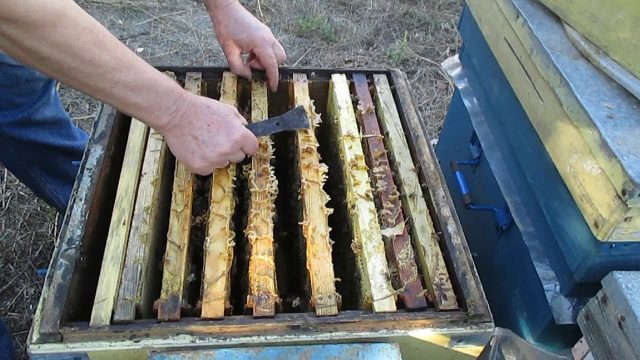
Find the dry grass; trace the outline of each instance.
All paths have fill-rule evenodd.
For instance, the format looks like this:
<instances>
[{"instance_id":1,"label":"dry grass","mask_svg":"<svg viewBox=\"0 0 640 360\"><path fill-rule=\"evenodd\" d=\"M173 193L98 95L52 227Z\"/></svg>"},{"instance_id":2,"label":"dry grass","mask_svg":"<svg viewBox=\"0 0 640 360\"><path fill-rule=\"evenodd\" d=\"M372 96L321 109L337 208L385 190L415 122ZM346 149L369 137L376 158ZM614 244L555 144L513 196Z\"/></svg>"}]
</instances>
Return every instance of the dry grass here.
<instances>
[{"instance_id":1,"label":"dry grass","mask_svg":"<svg viewBox=\"0 0 640 360\"><path fill-rule=\"evenodd\" d=\"M425 121L425 127L430 137L437 137L453 87L438 66L441 61L457 52L459 43L456 27L462 0L415 0L411 1L367 0L261 0L242 2L255 14L270 26L288 51L288 66L352 68L400 68L408 74L416 101ZM40 201L0 165L0 318L5 319L13 333L20 356L24 358L26 338L42 284L35 270L47 267L57 232L55 211ZM209 18L200 2L191 0L79 0L80 4L111 30L121 41L154 65L225 65L224 57L214 38ZM61 94L68 111L85 129L89 128L97 110L97 101L62 86Z\"/></svg>"},{"instance_id":2,"label":"dry grass","mask_svg":"<svg viewBox=\"0 0 640 360\"><path fill-rule=\"evenodd\" d=\"M43 279L36 274L36 270L48 267L48 259L53 247L53 240L56 234L56 213L45 204L35 199L34 195L4 169L0 171L0 270L0 316L5 320L15 336L18 353L23 353L25 345L24 340L29 330L31 315L34 311L38 300Z\"/></svg>"}]
</instances>

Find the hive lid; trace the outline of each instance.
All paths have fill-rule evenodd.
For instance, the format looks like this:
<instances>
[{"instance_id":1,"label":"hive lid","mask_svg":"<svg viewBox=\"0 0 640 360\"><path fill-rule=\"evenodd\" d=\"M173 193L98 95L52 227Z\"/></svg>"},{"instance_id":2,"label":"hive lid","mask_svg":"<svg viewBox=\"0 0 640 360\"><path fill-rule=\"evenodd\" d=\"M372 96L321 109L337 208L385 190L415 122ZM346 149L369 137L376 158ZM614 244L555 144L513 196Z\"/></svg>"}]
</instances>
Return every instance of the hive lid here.
<instances>
[{"instance_id":1,"label":"hive lid","mask_svg":"<svg viewBox=\"0 0 640 360\"><path fill-rule=\"evenodd\" d=\"M637 25L640 14L640 3L636 0L615 0L611 1L591 0L574 1L558 0L539 0L566 22L577 30L623 67L633 73L636 77L640 77L640 36L640 30Z\"/></svg>"},{"instance_id":2,"label":"hive lid","mask_svg":"<svg viewBox=\"0 0 640 360\"><path fill-rule=\"evenodd\" d=\"M522 20L511 25L524 43L531 43L528 51L539 70L552 87L570 118L581 131L592 152L619 192L620 197L633 207L640 207L640 102L619 85L596 68L571 44L560 22L536 2L529 0L501 0L503 10L518 12Z\"/></svg>"}]
</instances>

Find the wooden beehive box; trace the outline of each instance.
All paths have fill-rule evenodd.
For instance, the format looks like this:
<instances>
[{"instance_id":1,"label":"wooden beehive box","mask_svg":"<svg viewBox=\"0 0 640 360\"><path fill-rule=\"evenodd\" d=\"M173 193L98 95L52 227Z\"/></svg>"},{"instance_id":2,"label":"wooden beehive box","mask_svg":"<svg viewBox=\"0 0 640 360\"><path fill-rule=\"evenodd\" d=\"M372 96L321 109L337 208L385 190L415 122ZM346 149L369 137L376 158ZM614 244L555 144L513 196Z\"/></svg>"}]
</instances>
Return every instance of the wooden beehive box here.
<instances>
[{"instance_id":1,"label":"wooden beehive box","mask_svg":"<svg viewBox=\"0 0 640 360\"><path fill-rule=\"evenodd\" d=\"M527 114L532 125L577 205L587 225L598 240L604 242L620 242L609 246L621 248L630 243L640 241L640 120L637 109L640 104L638 100L597 68L573 46L560 22L535 0L469 0L467 4ZM602 6L598 1L564 2L545 0L541 2L558 10L566 8L558 14L571 12L590 25L592 30L600 35L611 34L606 25L595 16L606 14L613 8L619 12L608 21L615 26L617 34L624 33L624 29L636 29L634 17L640 8L636 1L619 1ZM613 42L619 48L637 52L639 47L618 40ZM628 42L637 41L637 37L631 35ZM640 62L635 61L636 70Z\"/></svg>"},{"instance_id":2,"label":"wooden beehive box","mask_svg":"<svg viewBox=\"0 0 640 360\"><path fill-rule=\"evenodd\" d=\"M492 333L493 323L476 271L435 156L425 136L404 75L398 71L364 71L284 69L278 92L270 93L257 75L251 83L219 68L160 68L189 90L236 106L249 121L258 121L302 105L313 123L313 130L277 134L260 140L260 150L248 164L226 167L207 177L192 176L169 152L161 136L137 121L104 105L94 128L46 281L31 333L29 351L32 357L49 359L56 356L146 358L150 352L180 349L383 341L399 342L404 355L422 357L448 348L476 355Z\"/></svg>"}]
</instances>

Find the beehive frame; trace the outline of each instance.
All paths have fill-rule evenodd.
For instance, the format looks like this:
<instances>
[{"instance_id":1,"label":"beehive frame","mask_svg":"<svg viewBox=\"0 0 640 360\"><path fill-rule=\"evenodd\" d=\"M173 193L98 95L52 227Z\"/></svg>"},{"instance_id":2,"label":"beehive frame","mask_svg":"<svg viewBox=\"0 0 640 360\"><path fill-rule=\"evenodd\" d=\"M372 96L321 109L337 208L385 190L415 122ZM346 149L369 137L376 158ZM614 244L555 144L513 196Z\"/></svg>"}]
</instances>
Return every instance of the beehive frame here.
<instances>
[{"instance_id":1,"label":"beehive frame","mask_svg":"<svg viewBox=\"0 0 640 360\"><path fill-rule=\"evenodd\" d=\"M82 258L87 257L87 252L99 251L86 242L94 234L107 232L109 224L90 214L109 212L107 194L115 192L119 171L110 171L115 159L122 158L127 137L117 136L124 132L124 116L105 104L96 122L93 135L85 156L59 241L56 246L30 337L29 353L35 358L73 354L90 357L101 354L121 354L133 358L145 358L150 351L171 349L298 344L370 341L399 341L404 353L431 351L440 346L476 353L484 344L493 328L492 319L468 248L434 153L425 136L421 120L411 97L405 74L396 70L376 70L283 69L281 76L284 82L291 81L293 74L305 74L310 82L328 82L335 73L351 76L355 72L371 77L387 77L399 113L401 125L436 229L448 262L460 309L449 311L426 310L419 312L372 313L365 311L341 311L339 316L319 317L311 313L277 314L272 318L257 319L250 316L235 316L217 320L183 319L179 322L163 322L143 320L130 324L91 327L86 323L67 322L77 305L70 295L77 292L80 285L73 275L83 270ZM222 78L223 68L201 67L165 67L160 70L173 72L183 79L186 72L200 72L204 81Z\"/></svg>"}]
</instances>

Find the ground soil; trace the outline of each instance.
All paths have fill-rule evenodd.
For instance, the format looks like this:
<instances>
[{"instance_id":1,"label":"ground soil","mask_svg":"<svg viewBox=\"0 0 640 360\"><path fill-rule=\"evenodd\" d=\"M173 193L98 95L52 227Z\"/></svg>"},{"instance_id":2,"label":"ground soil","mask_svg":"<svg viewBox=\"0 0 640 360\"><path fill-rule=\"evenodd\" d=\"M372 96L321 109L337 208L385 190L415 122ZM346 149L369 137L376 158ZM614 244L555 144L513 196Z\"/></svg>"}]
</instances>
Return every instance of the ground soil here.
<instances>
[{"instance_id":1,"label":"ground soil","mask_svg":"<svg viewBox=\"0 0 640 360\"><path fill-rule=\"evenodd\" d=\"M462 0L424 0L402 1L378 0L258 0L242 2L259 18L269 25L288 51L287 66L347 68L400 68L408 74L414 96L425 121L425 127L430 137L437 137L453 87L437 64L457 52L460 44L456 27L462 4ZM37 270L47 267L58 231L57 222L59 216L54 210L38 199L9 172L0 165L0 318L5 320L13 334L20 358L25 357L26 340L43 281ZM209 18L200 2L192 0L78 0L79 4L94 16L135 52L155 65L225 65L225 60L215 40ZM60 91L66 108L77 123L89 130L98 108L96 101L62 85Z\"/></svg>"}]
</instances>

